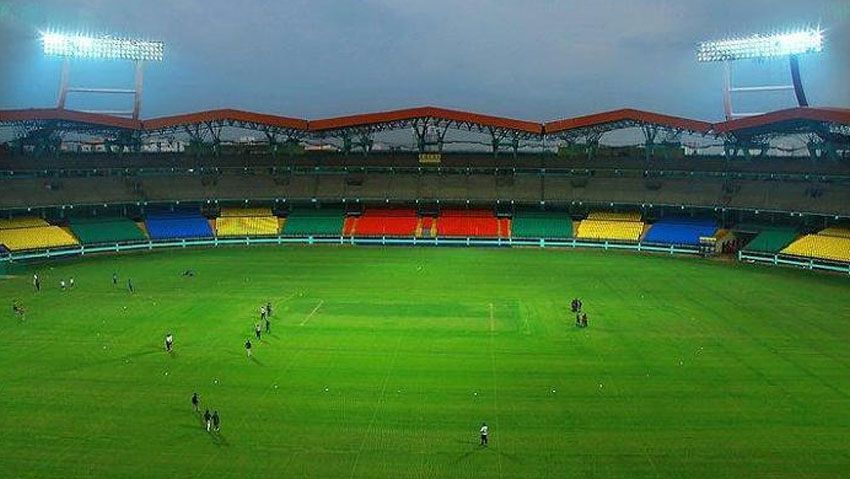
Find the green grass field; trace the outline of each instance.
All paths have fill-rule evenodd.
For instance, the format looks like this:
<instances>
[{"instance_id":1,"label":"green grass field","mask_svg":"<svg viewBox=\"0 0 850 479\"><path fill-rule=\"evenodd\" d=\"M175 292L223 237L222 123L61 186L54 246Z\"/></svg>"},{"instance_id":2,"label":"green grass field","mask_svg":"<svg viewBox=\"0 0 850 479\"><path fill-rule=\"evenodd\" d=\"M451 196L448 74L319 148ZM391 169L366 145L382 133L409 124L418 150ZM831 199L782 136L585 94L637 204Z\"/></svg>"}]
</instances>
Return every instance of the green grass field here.
<instances>
[{"instance_id":1,"label":"green grass field","mask_svg":"<svg viewBox=\"0 0 850 479\"><path fill-rule=\"evenodd\" d=\"M790 270L679 258L585 251L315 247L286 247L176 251L90 258L14 270L14 276L0 282L0 477L46 478L451 477L475 478L660 477L740 478L751 477L847 477L850 468L850 278ZM268 299L276 306L271 335L254 347L254 360L247 359L243 347L258 317L257 308ZM193 391L222 416L222 432L206 434L188 402ZM567 304L574 295L583 298L591 321L588 330L575 329ZM478 448L477 430L483 420L491 426L491 447ZM29 310L25 321L17 321L9 307L16 298ZM176 353L165 354L161 341L168 330L175 334ZM29 280L34 269L42 275L44 291L34 294ZM58 279L73 276L77 279L74 291L59 292ZM130 296L123 285L132 276L138 292ZM122 276L118 289L110 284L113 270ZM198 273L191 279L179 274L189 267Z\"/></svg>"}]
</instances>

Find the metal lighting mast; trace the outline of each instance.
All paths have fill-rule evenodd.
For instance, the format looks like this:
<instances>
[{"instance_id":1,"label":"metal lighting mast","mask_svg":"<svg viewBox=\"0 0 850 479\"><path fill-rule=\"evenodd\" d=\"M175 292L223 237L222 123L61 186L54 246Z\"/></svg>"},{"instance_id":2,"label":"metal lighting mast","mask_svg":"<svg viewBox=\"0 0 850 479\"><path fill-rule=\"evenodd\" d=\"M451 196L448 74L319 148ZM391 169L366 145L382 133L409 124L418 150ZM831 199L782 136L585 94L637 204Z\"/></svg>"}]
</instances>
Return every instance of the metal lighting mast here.
<instances>
[{"instance_id":1,"label":"metal lighting mast","mask_svg":"<svg viewBox=\"0 0 850 479\"><path fill-rule=\"evenodd\" d=\"M824 34L819 27L797 31L771 34L758 34L750 36L703 42L699 44L697 58L699 62L723 62L725 71L724 84L724 109L727 120L759 114L735 112L733 108L733 94L758 93L794 90L798 106L805 107L809 105L801 81L798 57L803 54L818 53L823 50ZM756 59L789 59L792 85L778 85L737 87L732 84L732 63L739 60Z\"/></svg>"},{"instance_id":2,"label":"metal lighting mast","mask_svg":"<svg viewBox=\"0 0 850 479\"><path fill-rule=\"evenodd\" d=\"M64 58L61 75L57 109L64 109L69 92L96 94L126 94L133 95L133 111L96 111L99 113L128 116L138 120L141 108L143 85L143 67L145 61L163 61L164 46L163 42L131 39L108 36L93 36L77 34L72 35L50 32L46 32L41 35L43 50L46 55L59 56ZM116 60L131 60L135 66L135 80L133 89L69 87L70 63L71 58L86 58Z\"/></svg>"}]
</instances>

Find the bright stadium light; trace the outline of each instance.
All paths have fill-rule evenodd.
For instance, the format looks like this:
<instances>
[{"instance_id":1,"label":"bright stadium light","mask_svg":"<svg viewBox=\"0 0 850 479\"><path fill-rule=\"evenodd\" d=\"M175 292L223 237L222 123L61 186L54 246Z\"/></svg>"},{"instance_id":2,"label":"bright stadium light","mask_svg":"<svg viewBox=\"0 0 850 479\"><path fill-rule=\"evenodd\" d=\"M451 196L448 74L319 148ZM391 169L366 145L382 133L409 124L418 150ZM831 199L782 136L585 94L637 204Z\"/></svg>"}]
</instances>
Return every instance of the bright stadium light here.
<instances>
[{"instance_id":1,"label":"bright stadium light","mask_svg":"<svg viewBox=\"0 0 850 479\"><path fill-rule=\"evenodd\" d=\"M116 59L136 61L163 61L164 42L152 41L113 37L108 35L100 36L93 36L78 34L71 35L52 32L45 32L41 37L44 54L65 57L112 59Z\"/></svg>"},{"instance_id":2,"label":"bright stadium light","mask_svg":"<svg viewBox=\"0 0 850 479\"><path fill-rule=\"evenodd\" d=\"M759 34L750 36L713 41L700 42L697 56L699 62L733 61L738 60L783 57L815 53L820 53L823 49L824 38L823 31L819 28L815 28L791 32L767 35Z\"/></svg>"},{"instance_id":3,"label":"bright stadium light","mask_svg":"<svg viewBox=\"0 0 850 479\"><path fill-rule=\"evenodd\" d=\"M130 116L135 119L139 118L141 105L143 78L143 64L147 61L159 62L163 60L164 52L164 42L152 41L104 35L70 34L52 31L45 31L40 33L44 55L58 56L64 59L60 83L60 88L57 109L64 109L68 92L94 94L132 94L134 98L132 111L97 111L101 113ZM70 61L77 58L116 60L129 60L135 63L135 89L95 88L69 87Z\"/></svg>"},{"instance_id":4,"label":"bright stadium light","mask_svg":"<svg viewBox=\"0 0 850 479\"><path fill-rule=\"evenodd\" d=\"M723 62L725 67L724 108L727 120L745 116L757 115L759 113L736 113L733 109L733 94L776 92L793 90L799 107L807 107L808 103L802 83L798 56L822 52L824 48L824 31L819 27L786 32L769 34L758 34L742 37L737 37L720 40L701 42L698 47L696 59L700 62ZM732 63L741 60L765 60L785 58L789 59L792 85L780 85L733 87L732 82Z\"/></svg>"}]
</instances>

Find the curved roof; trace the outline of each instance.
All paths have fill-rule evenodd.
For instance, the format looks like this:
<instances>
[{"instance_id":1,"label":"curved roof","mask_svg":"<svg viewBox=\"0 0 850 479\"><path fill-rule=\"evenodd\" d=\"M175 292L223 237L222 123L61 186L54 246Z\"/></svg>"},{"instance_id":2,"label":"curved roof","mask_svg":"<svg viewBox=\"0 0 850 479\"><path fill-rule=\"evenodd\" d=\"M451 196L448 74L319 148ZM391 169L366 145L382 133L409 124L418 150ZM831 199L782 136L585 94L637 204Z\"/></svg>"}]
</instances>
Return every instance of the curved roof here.
<instances>
[{"instance_id":1,"label":"curved roof","mask_svg":"<svg viewBox=\"0 0 850 479\"><path fill-rule=\"evenodd\" d=\"M271 127L300 130L308 130L308 120L230 109L217 109L185 114L154 118L142 121L142 129L149 131L173 128L183 126L214 121L229 121L249 123Z\"/></svg>"},{"instance_id":2,"label":"curved roof","mask_svg":"<svg viewBox=\"0 0 850 479\"><path fill-rule=\"evenodd\" d=\"M83 112L71 110L57 109L46 109L30 109L0 110L0 122L46 121L64 121L89 125L94 126L136 130L141 128L141 121L126 118L103 114Z\"/></svg>"},{"instance_id":3,"label":"curved roof","mask_svg":"<svg viewBox=\"0 0 850 479\"><path fill-rule=\"evenodd\" d=\"M341 129L363 127L394 122L414 120L420 118L434 118L451 122L474 124L484 127L512 130L539 135L543 133L543 125L539 123L462 111L429 106L370 113L315 120L309 122L309 130L318 132Z\"/></svg>"},{"instance_id":4,"label":"curved roof","mask_svg":"<svg viewBox=\"0 0 850 479\"><path fill-rule=\"evenodd\" d=\"M615 127L623 122L631 123L648 124L672 128L699 133L707 133L711 130L712 124L707 122L634 109L621 109L583 116L552 121L545 123L544 127L547 134L554 134L563 132L611 125Z\"/></svg>"},{"instance_id":5,"label":"curved roof","mask_svg":"<svg viewBox=\"0 0 850 479\"><path fill-rule=\"evenodd\" d=\"M261 129L275 128L305 132L328 133L340 130L372 127L412 121L425 118L436 119L459 127L508 130L529 135L580 133L587 130L611 130L647 124L704 134L758 135L764 133L779 133L804 129L813 123L830 123L850 126L850 108L795 108L713 124L707 122L634 109L623 109L541 123L429 106L412 108L313 120L309 120L230 109L220 109L141 120L134 120L110 115L58 109L26 109L0 110L0 123L41 122L60 122L63 128L73 128L80 124L82 130L95 128L123 130L156 131L213 122L220 122L239 127Z\"/></svg>"},{"instance_id":6,"label":"curved roof","mask_svg":"<svg viewBox=\"0 0 850 479\"><path fill-rule=\"evenodd\" d=\"M731 133L732 134L754 132L765 129L774 129L781 131L780 127L791 128L802 123L815 122L850 125L850 109L836 108L825 108L800 107L775 111L769 113L741 118L715 124L713 128L714 133L719 134Z\"/></svg>"}]
</instances>

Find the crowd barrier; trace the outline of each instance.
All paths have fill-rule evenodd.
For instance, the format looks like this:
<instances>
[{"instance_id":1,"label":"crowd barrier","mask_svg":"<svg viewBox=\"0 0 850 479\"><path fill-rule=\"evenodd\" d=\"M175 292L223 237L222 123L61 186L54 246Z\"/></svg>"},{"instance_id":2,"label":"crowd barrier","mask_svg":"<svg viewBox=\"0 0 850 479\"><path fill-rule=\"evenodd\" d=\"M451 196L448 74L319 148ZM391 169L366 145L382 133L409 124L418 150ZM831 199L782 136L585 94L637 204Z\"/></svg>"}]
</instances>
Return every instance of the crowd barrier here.
<instances>
[{"instance_id":1,"label":"crowd barrier","mask_svg":"<svg viewBox=\"0 0 850 479\"><path fill-rule=\"evenodd\" d=\"M698 248L667 245L636 244L601 241L597 242L573 239L485 238L449 238L443 237L425 238L319 236L277 236L271 237L216 238L191 238L179 240L151 240L72 247L39 251L10 253L0 256L0 264L11 262L59 258L100 253L111 253L168 248L213 247L232 245L275 245L298 244L304 245L325 244L385 246L475 247L593 248L607 250L628 250L667 254L699 254Z\"/></svg>"},{"instance_id":2,"label":"crowd barrier","mask_svg":"<svg viewBox=\"0 0 850 479\"><path fill-rule=\"evenodd\" d=\"M850 275L850 264L837 263L807 258L800 258L783 255L764 253L745 252L739 251L737 260L765 264L789 266L812 270L818 270L842 273Z\"/></svg>"}]
</instances>

